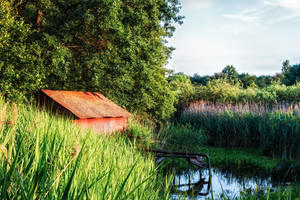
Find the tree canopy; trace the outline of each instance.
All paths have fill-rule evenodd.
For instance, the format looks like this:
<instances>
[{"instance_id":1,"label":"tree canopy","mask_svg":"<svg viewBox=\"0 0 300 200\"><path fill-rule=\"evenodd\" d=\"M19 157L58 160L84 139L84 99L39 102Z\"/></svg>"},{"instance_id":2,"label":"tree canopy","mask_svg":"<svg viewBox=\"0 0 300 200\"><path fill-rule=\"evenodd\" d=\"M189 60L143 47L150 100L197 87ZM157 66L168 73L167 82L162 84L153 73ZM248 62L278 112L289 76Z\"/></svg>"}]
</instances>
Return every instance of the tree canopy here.
<instances>
[{"instance_id":1,"label":"tree canopy","mask_svg":"<svg viewBox=\"0 0 300 200\"><path fill-rule=\"evenodd\" d=\"M166 71L165 66L172 50L166 43L166 38L173 35L175 23L182 23L182 17L178 15L180 8L179 0L152 0L148 1L136 0L47 0L40 1L32 0L11 1L1 1L0 27L1 31L0 40L4 40L3 37L10 37L8 44L0 46L0 70L1 74L0 81L1 93L8 98L21 100L26 98L36 91L43 87L52 89L99 91L132 112L138 112L142 114L149 114L158 119L163 119L171 115L174 110L175 95L172 91L165 76ZM10 53L9 45L20 49ZM8 11L3 11L4 7ZM13 96L10 91L14 91ZM3 19L5 15L7 20Z\"/></svg>"}]
</instances>

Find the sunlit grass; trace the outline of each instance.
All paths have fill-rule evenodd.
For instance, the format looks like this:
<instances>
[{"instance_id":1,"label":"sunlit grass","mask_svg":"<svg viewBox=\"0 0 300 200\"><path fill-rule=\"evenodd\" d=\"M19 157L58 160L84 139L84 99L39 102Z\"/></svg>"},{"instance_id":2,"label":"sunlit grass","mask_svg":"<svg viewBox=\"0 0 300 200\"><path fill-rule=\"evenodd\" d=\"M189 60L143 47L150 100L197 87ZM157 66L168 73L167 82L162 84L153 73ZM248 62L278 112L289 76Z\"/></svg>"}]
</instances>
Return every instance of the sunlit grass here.
<instances>
[{"instance_id":1,"label":"sunlit grass","mask_svg":"<svg viewBox=\"0 0 300 200\"><path fill-rule=\"evenodd\" d=\"M136 149L134 144L128 144L128 141L121 137L98 136L89 131L85 131L73 126L71 120L67 120L59 117L50 115L43 111L38 111L35 107L20 105L14 108L0 100L1 117L2 125L0 135L0 199L7 199L124 199L168 199L169 194L168 183L164 184L164 180L157 173L156 168L152 159L142 154Z\"/></svg>"}]
</instances>

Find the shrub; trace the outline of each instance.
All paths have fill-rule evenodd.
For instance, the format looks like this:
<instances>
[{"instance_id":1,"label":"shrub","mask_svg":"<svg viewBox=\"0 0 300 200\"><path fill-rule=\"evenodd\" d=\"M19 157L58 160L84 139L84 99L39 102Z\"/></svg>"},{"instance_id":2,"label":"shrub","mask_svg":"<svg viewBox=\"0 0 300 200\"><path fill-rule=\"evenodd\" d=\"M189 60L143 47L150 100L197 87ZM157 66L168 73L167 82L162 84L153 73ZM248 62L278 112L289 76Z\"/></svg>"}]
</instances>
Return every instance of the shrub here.
<instances>
[{"instance_id":1,"label":"shrub","mask_svg":"<svg viewBox=\"0 0 300 200\"><path fill-rule=\"evenodd\" d=\"M198 101L202 100L221 103L249 103L270 104L284 102L300 102L300 83L291 86L287 86L283 85L278 82L274 82L267 87L263 88L258 88L254 85L246 88L246 89L241 87L240 83L233 84L225 79L218 79L209 81L206 86L195 86L195 93L193 97L189 99L192 101Z\"/></svg>"},{"instance_id":2,"label":"shrub","mask_svg":"<svg viewBox=\"0 0 300 200\"><path fill-rule=\"evenodd\" d=\"M194 153L198 153L199 146L204 143L205 139L204 135L202 130L200 129L195 128L190 125L182 125L177 124L173 125L168 125L168 126L163 128L163 129L159 134L158 139L163 142L161 148L167 151L186 152Z\"/></svg>"}]
</instances>

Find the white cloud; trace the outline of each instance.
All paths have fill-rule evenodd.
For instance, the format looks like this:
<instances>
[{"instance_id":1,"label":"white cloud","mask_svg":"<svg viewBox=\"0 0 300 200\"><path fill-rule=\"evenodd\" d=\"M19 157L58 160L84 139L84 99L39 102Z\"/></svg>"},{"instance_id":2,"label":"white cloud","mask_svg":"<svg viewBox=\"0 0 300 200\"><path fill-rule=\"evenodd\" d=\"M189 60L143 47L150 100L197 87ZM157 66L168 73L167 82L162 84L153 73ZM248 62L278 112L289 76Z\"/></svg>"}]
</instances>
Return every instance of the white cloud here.
<instances>
[{"instance_id":1,"label":"white cloud","mask_svg":"<svg viewBox=\"0 0 300 200\"><path fill-rule=\"evenodd\" d=\"M298 23L299 23L300 19L300 0L259 0L254 3L250 4L247 8L239 10L238 12L228 13L223 15L224 18L232 20L233 21L229 21L221 26L221 29L225 30L229 30L231 29L233 33L238 34L248 32L252 30L265 29L270 25L288 21L292 21Z\"/></svg>"},{"instance_id":2,"label":"white cloud","mask_svg":"<svg viewBox=\"0 0 300 200\"><path fill-rule=\"evenodd\" d=\"M291 21L291 20L295 21L299 21L300 15L300 1L298 0L261 0L264 5L270 6L274 8L277 8L286 9L284 13L284 15L280 15L277 19L274 19L274 22Z\"/></svg>"},{"instance_id":3,"label":"white cloud","mask_svg":"<svg viewBox=\"0 0 300 200\"><path fill-rule=\"evenodd\" d=\"M234 20L243 22L250 23L257 21L259 18L258 16L254 16L242 14L224 14L226 15L222 15L226 18Z\"/></svg>"},{"instance_id":4,"label":"white cloud","mask_svg":"<svg viewBox=\"0 0 300 200\"><path fill-rule=\"evenodd\" d=\"M300 11L300 1L298 0L263 0L263 3L267 5L276 6L277 6L290 9Z\"/></svg>"},{"instance_id":5,"label":"white cloud","mask_svg":"<svg viewBox=\"0 0 300 200\"><path fill-rule=\"evenodd\" d=\"M220 26L220 30L233 33L234 34L241 34L243 33L252 34L259 30L263 28L261 25L262 16L265 14L266 10L264 7L259 6L255 5L254 7L249 7L243 10L229 14L223 14L224 19L228 19L225 23Z\"/></svg>"},{"instance_id":6,"label":"white cloud","mask_svg":"<svg viewBox=\"0 0 300 200\"><path fill-rule=\"evenodd\" d=\"M182 0L182 2L183 8L188 9L195 9L208 8L212 6L214 2L214 0Z\"/></svg>"}]
</instances>

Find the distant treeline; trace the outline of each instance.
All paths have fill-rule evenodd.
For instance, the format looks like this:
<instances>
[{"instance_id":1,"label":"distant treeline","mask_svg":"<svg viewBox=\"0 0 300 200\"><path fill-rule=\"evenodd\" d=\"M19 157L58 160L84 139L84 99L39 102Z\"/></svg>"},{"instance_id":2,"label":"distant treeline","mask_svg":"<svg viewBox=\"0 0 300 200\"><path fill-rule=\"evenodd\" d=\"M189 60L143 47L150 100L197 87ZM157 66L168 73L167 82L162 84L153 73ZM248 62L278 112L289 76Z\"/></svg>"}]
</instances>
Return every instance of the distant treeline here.
<instances>
[{"instance_id":1,"label":"distant treeline","mask_svg":"<svg viewBox=\"0 0 300 200\"><path fill-rule=\"evenodd\" d=\"M188 105L193 102L202 100L217 103L227 103L231 104L241 103L245 104L246 103L271 104L283 102L295 103L300 102L300 64L298 64L291 66L288 61L284 61L282 69L282 73L279 73L273 76L258 76L246 74L239 74L233 66L226 66L220 73L216 73L212 76L201 76L197 74L191 77L181 73L173 74L168 77L169 83L176 95L177 100L176 102L177 114Z\"/></svg>"},{"instance_id":2,"label":"distant treeline","mask_svg":"<svg viewBox=\"0 0 300 200\"><path fill-rule=\"evenodd\" d=\"M272 76L270 75L263 75L261 76L251 75L247 73L238 73L234 66L230 65L226 66L220 73L215 73L215 74L211 76L205 75L207 76L202 76L198 74L197 73L190 77L192 83L194 84L203 85L207 85L208 82L212 80L219 79L227 79L234 83L240 82L243 87L247 88L254 85L260 88L263 88L272 84L272 82L276 81L277 82L279 81L284 84L288 86L293 85L298 81L300 81L300 64L290 65L290 62L287 60L283 62L282 66L281 73L276 73L278 74Z\"/></svg>"}]
</instances>

